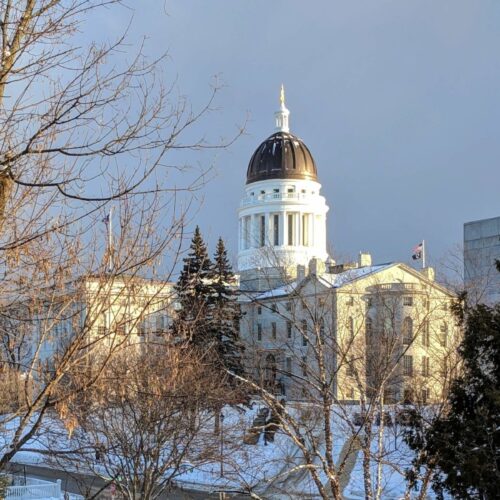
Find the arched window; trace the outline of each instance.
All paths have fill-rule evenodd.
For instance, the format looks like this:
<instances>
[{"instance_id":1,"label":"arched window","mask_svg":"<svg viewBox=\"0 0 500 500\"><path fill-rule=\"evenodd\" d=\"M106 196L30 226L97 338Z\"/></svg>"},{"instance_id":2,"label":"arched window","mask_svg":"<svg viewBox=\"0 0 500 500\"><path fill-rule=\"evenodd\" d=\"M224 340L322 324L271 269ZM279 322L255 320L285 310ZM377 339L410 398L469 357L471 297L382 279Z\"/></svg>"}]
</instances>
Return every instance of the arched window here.
<instances>
[{"instance_id":1,"label":"arched window","mask_svg":"<svg viewBox=\"0 0 500 500\"><path fill-rule=\"evenodd\" d=\"M413 322L411 318L409 317L405 317L403 323L402 334L403 340L403 344L408 345L412 343L413 339Z\"/></svg>"},{"instance_id":2,"label":"arched window","mask_svg":"<svg viewBox=\"0 0 500 500\"><path fill-rule=\"evenodd\" d=\"M275 383L276 379L276 374L277 370L276 363L276 359L274 355L269 353L266 357L265 362L265 380L267 384L272 385Z\"/></svg>"},{"instance_id":3,"label":"arched window","mask_svg":"<svg viewBox=\"0 0 500 500\"><path fill-rule=\"evenodd\" d=\"M354 321L352 316L351 315L348 319L348 330L351 337L355 336L354 335Z\"/></svg>"}]
</instances>

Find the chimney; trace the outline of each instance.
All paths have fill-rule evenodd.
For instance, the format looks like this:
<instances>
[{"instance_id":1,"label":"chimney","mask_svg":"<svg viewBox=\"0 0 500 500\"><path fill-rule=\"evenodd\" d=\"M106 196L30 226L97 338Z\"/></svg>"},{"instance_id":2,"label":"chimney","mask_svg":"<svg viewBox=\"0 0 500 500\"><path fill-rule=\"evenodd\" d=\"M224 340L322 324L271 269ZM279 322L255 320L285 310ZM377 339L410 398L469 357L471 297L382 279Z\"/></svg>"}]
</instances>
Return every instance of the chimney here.
<instances>
[{"instance_id":1,"label":"chimney","mask_svg":"<svg viewBox=\"0 0 500 500\"><path fill-rule=\"evenodd\" d=\"M421 268L421 273L430 281L434 281L435 279L435 272L434 268L430 267L426 267L422 269Z\"/></svg>"},{"instance_id":2,"label":"chimney","mask_svg":"<svg viewBox=\"0 0 500 500\"><path fill-rule=\"evenodd\" d=\"M372 259L371 254L370 254L366 252L359 252L358 263L358 267L364 267L371 266L372 264Z\"/></svg>"},{"instance_id":3,"label":"chimney","mask_svg":"<svg viewBox=\"0 0 500 500\"><path fill-rule=\"evenodd\" d=\"M297 264L297 281L299 282L305 279L306 273L306 269L304 265Z\"/></svg>"},{"instance_id":4,"label":"chimney","mask_svg":"<svg viewBox=\"0 0 500 500\"><path fill-rule=\"evenodd\" d=\"M325 263L326 265L326 270L328 273L332 273L335 266L336 266L336 262L333 258L329 256L326 261Z\"/></svg>"},{"instance_id":5,"label":"chimney","mask_svg":"<svg viewBox=\"0 0 500 500\"><path fill-rule=\"evenodd\" d=\"M313 257L309 262L309 274L314 274L318 276L324 274L325 272L326 267L324 262L320 259L316 257Z\"/></svg>"}]
</instances>

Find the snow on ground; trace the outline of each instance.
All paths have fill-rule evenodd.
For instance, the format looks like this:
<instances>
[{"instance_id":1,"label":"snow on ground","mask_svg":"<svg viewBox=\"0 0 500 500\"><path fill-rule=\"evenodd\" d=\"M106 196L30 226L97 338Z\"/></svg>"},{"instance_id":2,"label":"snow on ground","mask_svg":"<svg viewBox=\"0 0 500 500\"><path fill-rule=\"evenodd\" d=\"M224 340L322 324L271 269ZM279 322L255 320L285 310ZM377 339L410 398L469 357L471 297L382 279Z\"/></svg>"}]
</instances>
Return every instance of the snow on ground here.
<instances>
[{"instance_id":1,"label":"snow on ground","mask_svg":"<svg viewBox=\"0 0 500 500\"><path fill-rule=\"evenodd\" d=\"M179 486L213 491L222 490L255 491L264 498L315 498L316 489L308 472L299 466L303 463L302 454L289 437L280 432L276 433L274 443L265 444L262 433L256 445L244 445L243 438L246 430L250 428L258 410L262 407L257 401L252 408L243 412L228 407L224 409L222 454L213 461L200 467L192 464L187 460L183 465L183 472L174 479ZM384 460L389 463L383 466L383 498L388 500L402 498L405 490L404 469L410 465L412 454L401 438L399 427L387 427L384 439ZM61 423L54 418L46 419L43 431L25 447L33 451L20 451L14 458L15 462L25 464L48 464L47 456L42 453L48 450L51 427L61 433ZM358 408L353 405L347 415L333 414L332 429L334 433L334 444L333 459L337 464L343 445L351 437L353 428L346 423L346 417L351 418ZM359 451L353 469L344 492L345 497L353 499L364 498L363 485L362 455ZM11 422L0 436L0 452L5 447L8 437L15 427L15 422ZM72 441L66 436L66 441L58 439L60 451L69 449ZM207 416L205 432L213 434L214 426L213 419ZM376 482L376 465L372 469L372 485ZM287 411L304 412L304 405ZM377 446L375 440L372 444L372 452L376 454ZM220 456L222 456L223 468L221 477L221 463ZM326 482L326 477L321 473L322 480ZM434 498L431 490L428 498ZM81 466L75 465L82 472Z\"/></svg>"}]
</instances>

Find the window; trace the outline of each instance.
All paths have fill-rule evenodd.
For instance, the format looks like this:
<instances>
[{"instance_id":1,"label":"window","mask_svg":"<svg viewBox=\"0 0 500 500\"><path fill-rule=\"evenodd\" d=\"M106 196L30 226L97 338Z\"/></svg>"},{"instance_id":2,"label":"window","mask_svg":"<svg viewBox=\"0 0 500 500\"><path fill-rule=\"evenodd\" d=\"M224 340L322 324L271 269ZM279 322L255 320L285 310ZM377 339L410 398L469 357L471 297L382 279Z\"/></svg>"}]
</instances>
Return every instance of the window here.
<instances>
[{"instance_id":1,"label":"window","mask_svg":"<svg viewBox=\"0 0 500 500\"><path fill-rule=\"evenodd\" d=\"M275 340L276 340L277 334L277 327L276 322L272 322L271 324L272 332L272 339Z\"/></svg>"},{"instance_id":2,"label":"window","mask_svg":"<svg viewBox=\"0 0 500 500\"><path fill-rule=\"evenodd\" d=\"M307 369L307 358L308 357L304 356L302 358L302 375L305 377L307 377L308 374Z\"/></svg>"},{"instance_id":3,"label":"window","mask_svg":"<svg viewBox=\"0 0 500 500\"><path fill-rule=\"evenodd\" d=\"M260 341L262 340L262 326L259 322L257 325L257 340Z\"/></svg>"},{"instance_id":4,"label":"window","mask_svg":"<svg viewBox=\"0 0 500 500\"><path fill-rule=\"evenodd\" d=\"M257 314L260 315L262 314L262 308L263 307L259 306L257 308Z\"/></svg>"},{"instance_id":5,"label":"window","mask_svg":"<svg viewBox=\"0 0 500 500\"><path fill-rule=\"evenodd\" d=\"M288 240L287 242L289 246L293 246L294 224L294 218L293 214L287 214L287 232Z\"/></svg>"},{"instance_id":6,"label":"window","mask_svg":"<svg viewBox=\"0 0 500 500\"><path fill-rule=\"evenodd\" d=\"M279 244L279 215L275 214L273 217L273 244L276 246L280 245Z\"/></svg>"},{"instance_id":7,"label":"window","mask_svg":"<svg viewBox=\"0 0 500 500\"><path fill-rule=\"evenodd\" d=\"M367 307L370 308L373 306L373 297L367 297Z\"/></svg>"},{"instance_id":8,"label":"window","mask_svg":"<svg viewBox=\"0 0 500 500\"><path fill-rule=\"evenodd\" d=\"M413 297L411 296L406 296L404 297L403 298L403 305L406 306L413 306Z\"/></svg>"},{"instance_id":9,"label":"window","mask_svg":"<svg viewBox=\"0 0 500 500\"><path fill-rule=\"evenodd\" d=\"M408 404L412 402L414 393L413 394L413 389L409 388L404 388L403 396L404 404Z\"/></svg>"},{"instance_id":10,"label":"window","mask_svg":"<svg viewBox=\"0 0 500 500\"><path fill-rule=\"evenodd\" d=\"M286 360L286 372L288 376L291 376L292 374L292 359L289 357L287 357Z\"/></svg>"},{"instance_id":11,"label":"window","mask_svg":"<svg viewBox=\"0 0 500 500\"><path fill-rule=\"evenodd\" d=\"M273 191L274 193L278 193L281 191L277 188L274 188Z\"/></svg>"},{"instance_id":12,"label":"window","mask_svg":"<svg viewBox=\"0 0 500 500\"><path fill-rule=\"evenodd\" d=\"M422 371L421 375L424 377L428 377L429 375L429 357L425 356L423 356L422 359Z\"/></svg>"},{"instance_id":13,"label":"window","mask_svg":"<svg viewBox=\"0 0 500 500\"><path fill-rule=\"evenodd\" d=\"M320 341L323 346L325 342L325 325L324 318L321 318L319 322L319 327Z\"/></svg>"},{"instance_id":14,"label":"window","mask_svg":"<svg viewBox=\"0 0 500 500\"><path fill-rule=\"evenodd\" d=\"M124 336L126 333L125 326L123 325L119 325L121 326L117 326L116 331L117 334L120 335Z\"/></svg>"},{"instance_id":15,"label":"window","mask_svg":"<svg viewBox=\"0 0 500 500\"><path fill-rule=\"evenodd\" d=\"M156 318L156 333L161 332L164 330L165 326L165 319L163 315L158 315Z\"/></svg>"},{"instance_id":16,"label":"window","mask_svg":"<svg viewBox=\"0 0 500 500\"><path fill-rule=\"evenodd\" d=\"M423 322L422 331L422 344L425 348L430 346L430 338L429 321L427 320Z\"/></svg>"},{"instance_id":17,"label":"window","mask_svg":"<svg viewBox=\"0 0 500 500\"><path fill-rule=\"evenodd\" d=\"M448 327L447 323L443 321L440 326L440 342L443 347L447 347Z\"/></svg>"},{"instance_id":18,"label":"window","mask_svg":"<svg viewBox=\"0 0 500 500\"><path fill-rule=\"evenodd\" d=\"M287 321L287 338L290 339L292 338L292 323L289 321Z\"/></svg>"},{"instance_id":19,"label":"window","mask_svg":"<svg viewBox=\"0 0 500 500\"><path fill-rule=\"evenodd\" d=\"M308 342L307 332L308 330L307 322L306 320L302 320L301 322L302 340L302 344L303 346L307 346Z\"/></svg>"},{"instance_id":20,"label":"window","mask_svg":"<svg viewBox=\"0 0 500 500\"><path fill-rule=\"evenodd\" d=\"M411 318L410 317L406 317L403 322L402 335L403 339L402 340L404 345L409 345L412 343L413 339L413 322Z\"/></svg>"},{"instance_id":21,"label":"window","mask_svg":"<svg viewBox=\"0 0 500 500\"><path fill-rule=\"evenodd\" d=\"M347 362L346 372L347 376L352 377L355 375L354 367L354 363L352 359L348 359Z\"/></svg>"},{"instance_id":22,"label":"window","mask_svg":"<svg viewBox=\"0 0 500 500\"><path fill-rule=\"evenodd\" d=\"M444 311L448 311L448 303L446 302L445 301L442 305L442 310Z\"/></svg>"},{"instance_id":23,"label":"window","mask_svg":"<svg viewBox=\"0 0 500 500\"><path fill-rule=\"evenodd\" d=\"M373 333L373 321L371 317L367 316L365 325L366 331L366 335L367 337L371 337Z\"/></svg>"},{"instance_id":24,"label":"window","mask_svg":"<svg viewBox=\"0 0 500 500\"><path fill-rule=\"evenodd\" d=\"M354 297L350 296L351 297L348 297L347 301L347 305L349 306L353 306L354 304Z\"/></svg>"},{"instance_id":25,"label":"window","mask_svg":"<svg viewBox=\"0 0 500 500\"><path fill-rule=\"evenodd\" d=\"M105 336L107 332L107 330L105 326L98 326L98 335L101 336Z\"/></svg>"},{"instance_id":26,"label":"window","mask_svg":"<svg viewBox=\"0 0 500 500\"><path fill-rule=\"evenodd\" d=\"M277 313L278 311L277 304L275 303L274 302L271 306L271 310L273 313Z\"/></svg>"},{"instance_id":27,"label":"window","mask_svg":"<svg viewBox=\"0 0 500 500\"><path fill-rule=\"evenodd\" d=\"M421 399L423 404L426 404L428 401L430 397L430 389L426 388L423 388L421 392Z\"/></svg>"},{"instance_id":28,"label":"window","mask_svg":"<svg viewBox=\"0 0 500 500\"><path fill-rule=\"evenodd\" d=\"M292 309L292 303L289 301L287 301L285 307L286 311L290 312Z\"/></svg>"},{"instance_id":29,"label":"window","mask_svg":"<svg viewBox=\"0 0 500 500\"><path fill-rule=\"evenodd\" d=\"M326 303L326 299L324 297L320 297L318 300L318 306L320 307L324 307Z\"/></svg>"},{"instance_id":30,"label":"window","mask_svg":"<svg viewBox=\"0 0 500 500\"><path fill-rule=\"evenodd\" d=\"M403 358L403 374L406 376L412 376L413 374L413 357L410 355L404 355Z\"/></svg>"},{"instance_id":31,"label":"window","mask_svg":"<svg viewBox=\"0 0 500 500\"><path fill-rule=\"evenodd\" d=\"M261 216L260 217L260 247L265 246L266 242L266 231L265 216L263 215Z\"/></svg>"},{"instance_id":32,"label":"window","mask_svg":"<svg viewBox=\"0 0 500 500\"><path fill-rule=\"evenodd\" d=\"M354 322L353 317L349 317L348 320L348 331L350 336L353 337L354 335Z\"/></svg>"}]
</instances>

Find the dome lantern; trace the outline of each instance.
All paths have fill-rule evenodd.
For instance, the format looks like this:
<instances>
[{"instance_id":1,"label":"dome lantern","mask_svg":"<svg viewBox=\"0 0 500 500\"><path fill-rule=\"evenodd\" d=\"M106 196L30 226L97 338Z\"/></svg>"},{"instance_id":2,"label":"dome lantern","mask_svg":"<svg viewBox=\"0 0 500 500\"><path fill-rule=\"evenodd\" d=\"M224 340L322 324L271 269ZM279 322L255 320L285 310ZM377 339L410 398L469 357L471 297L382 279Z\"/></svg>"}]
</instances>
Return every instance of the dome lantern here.
<instances>
[{"instance_id":1,"label":"dome lantern","mask_svg":"<svg viewBox=\"0 0 500 500\"><path fill-rule=\"evenodd\" d=\"M289 116L290 112L285 105L285 97L284 86L282 83L280 94L280 109L275 113L276 125L276 130L279 131L289 133Z\"/></svg>"}]
</instances>

